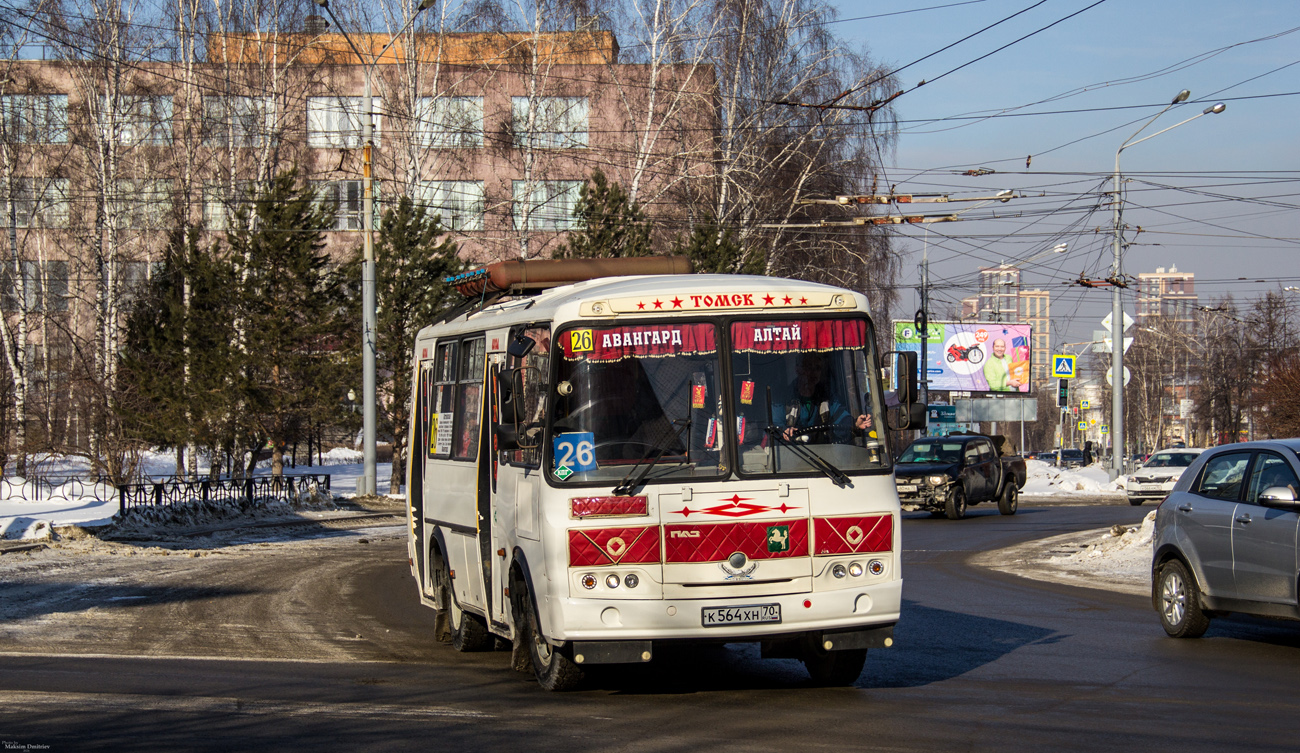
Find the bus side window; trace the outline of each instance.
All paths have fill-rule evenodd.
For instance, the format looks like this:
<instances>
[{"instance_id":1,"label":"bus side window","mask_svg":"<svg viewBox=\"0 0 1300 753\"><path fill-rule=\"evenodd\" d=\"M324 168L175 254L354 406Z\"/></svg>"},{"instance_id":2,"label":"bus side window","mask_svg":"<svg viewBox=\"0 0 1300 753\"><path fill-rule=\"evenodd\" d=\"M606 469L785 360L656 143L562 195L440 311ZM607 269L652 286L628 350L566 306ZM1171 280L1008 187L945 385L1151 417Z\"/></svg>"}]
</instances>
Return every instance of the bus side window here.
<instances>
[{"instance_id":1,"label":"bus side window","mask_svg":"<svg viewBox=\"0 0 1300 753\"><path fill-rule=\"evenodd\" d=\"M455 416L453 402L456 383L455 360L456 342L443 342L436 347L430 382L430 419L428 423L430 435L427 444L427 457L432 458L446 458L450 456Z\"/></svg>"},{"instance_id":2,"label":"bus side window","mask_svg":"<svg viewBox=\"0 0 1300 753\"><path fill-rule=\"evenodd\" d=\"M486 354L484 337L462 340L459 362L453 459L474 461L477 457L482 404L482 386Z\"/></svg>"},{"instance_id":3,"label":"bus side window","mask_svg":"<svg viewBox=\"0 0 1300 753\"><path fill-rule=\"evenodd\" d=\"M523 335L532 339L535 344L523 359L509 358L508 367L519 369L523 387L521 431L531 428L538 429L534 434L536 446L503 453L505 462L523 465L529 467L540 467L542 455L540 440L540 430L545 424L546 399L548 394L551 337L549 327L525 328Z\"/></svg>"}]
</instances>

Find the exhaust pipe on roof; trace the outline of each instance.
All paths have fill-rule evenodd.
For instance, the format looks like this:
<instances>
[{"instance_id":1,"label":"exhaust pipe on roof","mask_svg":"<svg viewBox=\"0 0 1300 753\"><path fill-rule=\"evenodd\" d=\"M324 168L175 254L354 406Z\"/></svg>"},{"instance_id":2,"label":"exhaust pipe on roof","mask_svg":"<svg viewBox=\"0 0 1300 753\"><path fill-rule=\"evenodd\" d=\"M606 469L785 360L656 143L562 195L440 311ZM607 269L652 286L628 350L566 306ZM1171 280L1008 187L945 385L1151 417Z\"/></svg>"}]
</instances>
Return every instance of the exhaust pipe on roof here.
<instances>
[{"instance_id":1,"label":"exhaust pipe on roof","mask_svg":"<svg viewBox=\"0 0 1300 753\"><path fill-rule=\"evenodd\" d=\"M444 280L467 297L476 297L491 293L537 291L588 280L621 276L691 274L693 269L690 259L682 256L650 256L646 257L530 260L501 261Z\"/></svg>"}]
</instances>

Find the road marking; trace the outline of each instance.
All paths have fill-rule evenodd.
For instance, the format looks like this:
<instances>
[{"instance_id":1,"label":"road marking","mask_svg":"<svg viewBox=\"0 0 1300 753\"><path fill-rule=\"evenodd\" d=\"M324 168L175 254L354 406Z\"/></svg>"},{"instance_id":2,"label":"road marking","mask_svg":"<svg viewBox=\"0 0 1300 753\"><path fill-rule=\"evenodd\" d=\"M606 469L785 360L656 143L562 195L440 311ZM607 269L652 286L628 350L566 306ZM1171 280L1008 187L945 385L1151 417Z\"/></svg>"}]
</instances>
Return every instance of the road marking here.
<instances>
[{"instance_id":1,"label":"road marking","mask_svg":"<svg viewBox=\"0 0 1300 753\"><path fill-rule=\"evenodd\" d=\"M233 697L181 696L158 696L131 694L60 692L0 691L0 703L8 712L25 711L75 710L79 713L94 711L117 713L128 711L147 712L175 712L239 714L285 717L326 717L372 718L377 716L425 718L495 719L496 715L477 711L441 706L406 706L370 704L273 701Z\"/></svg>"},{"instance_id":2,"label":"road marking","mask_svg":"<svg viewBox=\"0 0 1300 753\"><path fill-rule=\"evenodd\" d=\"M347 665L360 664L393 665L409 664L409 661L400 660L363 659L349 657L345 659L272 657L236 657L150 654L63 653L0 651L0 658L80 659L112 659L129 660L219 662L253 662L276 663L329 664Z\"/></svg>"}]
</instances>

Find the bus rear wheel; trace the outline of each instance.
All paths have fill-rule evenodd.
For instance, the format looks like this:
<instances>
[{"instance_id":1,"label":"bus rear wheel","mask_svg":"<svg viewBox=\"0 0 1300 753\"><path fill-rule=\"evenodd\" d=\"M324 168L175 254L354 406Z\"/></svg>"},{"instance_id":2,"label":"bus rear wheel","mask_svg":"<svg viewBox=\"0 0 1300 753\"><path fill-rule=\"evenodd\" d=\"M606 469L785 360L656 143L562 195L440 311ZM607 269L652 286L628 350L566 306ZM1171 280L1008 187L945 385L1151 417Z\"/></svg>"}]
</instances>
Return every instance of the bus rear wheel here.
<instances>
[{"instance_id":1,"label":"bus rear wheel","mask_svg":"<svg viewBox=\"0 0 1300 753\"><path fill-rule=\"evenodd\" d=\"M446 614L446 629L450 635L450 642L453 649L459 652L473 652L482 651L493 645L493 637L487 628L485 620L477 615L466 612L455 602L449 582L444 573L441 598Z\"/></svg>"},{"instance_id":2,"label":"bus rear wheel","mask_svg":"<svg viewBox=\"0 0 1300 753\"><path fill-rule=\"evenodd\" d=\"M535 677L540 685L548 691L566 691L577 687L584 678L584 672L574 661L548 642L540 629L530 593L525 586L520 597L520 609L523 620L523 628L521 638L527 647L531 658Z\"/></svg>"}]
</instances>

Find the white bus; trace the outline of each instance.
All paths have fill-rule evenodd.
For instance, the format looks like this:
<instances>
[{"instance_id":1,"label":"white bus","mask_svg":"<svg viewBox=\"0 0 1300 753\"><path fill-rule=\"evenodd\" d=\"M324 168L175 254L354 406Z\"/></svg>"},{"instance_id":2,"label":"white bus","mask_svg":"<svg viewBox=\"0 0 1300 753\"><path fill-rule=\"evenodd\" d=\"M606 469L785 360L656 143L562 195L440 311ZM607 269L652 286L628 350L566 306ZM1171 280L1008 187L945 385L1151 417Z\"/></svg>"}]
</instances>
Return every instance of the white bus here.
<instances>
[{"instance_id":1,"label":"white bus","mask_svg":"<svg viewBox=\"0 0 1300 753\"><path fill-rule=\"evenodd\" d=\"M914 355L894 356L903 379L892 414L886 408L881 362L864 295L827 285L755 276L668 274L690 268L671 256L644 259L505 262L454 279L471 301L416 337L408 492L410 561L422 603L438 610L437 635L461 651L485 650L499 639L514 641L513 664L553 691L575 686L587 665L651 661L657 646L672 642L761 642L763 657L800 658L818 684L851 684L861 673L868 648L891 646L901 598L899 507L884 423L891 414L901 429L917 419Z\"/></svg>"}]
</instances>

